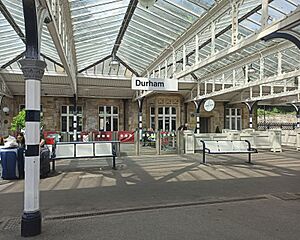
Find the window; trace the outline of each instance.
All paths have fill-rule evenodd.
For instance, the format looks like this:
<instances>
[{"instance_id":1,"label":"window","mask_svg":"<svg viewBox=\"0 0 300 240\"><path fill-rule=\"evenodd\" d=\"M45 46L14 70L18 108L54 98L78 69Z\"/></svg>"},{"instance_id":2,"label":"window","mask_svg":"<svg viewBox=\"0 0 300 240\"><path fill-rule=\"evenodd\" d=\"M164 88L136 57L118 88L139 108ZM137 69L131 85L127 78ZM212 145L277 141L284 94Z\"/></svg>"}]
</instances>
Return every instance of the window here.
<instances>
[{"instance_id":1,"label":"window","mask_svg":"<svg viewBox=\"0 0 300 240\"><path fill-rule=\"evenodd\" d=\"M158 110L158 130L167 131L172 131L176 130L176 108L174 107L159 107Z\"/></svg>"},{"instance_id":2,"label":"window","mask_svg":"<svg viewBox=\"0 0 300 240\"><path fill-rule=\"evenodd\" d=\"M73 133L74 129L73 128L73 119L74 113L73 115L74 106L61 106L61 132L66 132ZM80 133L82 130L82 108L81 106L77 106L77 129Z\"/></svg>"},{"instance_id":3,"label":"window","mask_svg":"<svg viewBox=\"0 0 300 240\"><path fill-rule=\"evenodd\" d=\"M242 126L241 115L241 109L233 108L227 108L225 113L226 115L225 128L233 130L241 130Z\"/></svg>"},{"instance_id":4,"label":"window","mask_svg":"<svg viewBox=\"0 0 300 240\"><path fill-rule=\"evenodd\" d=\"M119 123L118 118L118 107L114 106L100 106L99 109L99 130L102 131L118 131L118 127Z\"/></svg>"},{"instance_id":5,"label":"window","mask_svg":"<svg viewBox=\"0 0 300 240\"><path fill-rule=\"evenodd\" d=\"M155 107L150 107L150 129L151 127L154 131L155 127Z\"/></svg>"}]
</instances>

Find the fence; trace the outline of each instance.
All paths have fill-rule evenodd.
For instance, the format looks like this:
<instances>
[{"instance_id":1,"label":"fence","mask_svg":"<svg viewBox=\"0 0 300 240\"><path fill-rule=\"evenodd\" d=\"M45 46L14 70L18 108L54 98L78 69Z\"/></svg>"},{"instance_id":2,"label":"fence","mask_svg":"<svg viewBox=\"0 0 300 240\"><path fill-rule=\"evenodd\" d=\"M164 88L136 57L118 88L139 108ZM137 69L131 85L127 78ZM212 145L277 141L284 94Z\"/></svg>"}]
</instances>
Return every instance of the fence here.
<instances>
[{"instance_id":1,"label":"fence","mask_svg":"<svg viewBox=\"0 0 300 240\"><path fill-rule=\"evenodd\" d=\"M277 129L288 130L292 130L296 129L297 124L295 123L288 123L272 122L260 122L257 124L258 130L262 130Z\"/></svg>"}]
</instances>

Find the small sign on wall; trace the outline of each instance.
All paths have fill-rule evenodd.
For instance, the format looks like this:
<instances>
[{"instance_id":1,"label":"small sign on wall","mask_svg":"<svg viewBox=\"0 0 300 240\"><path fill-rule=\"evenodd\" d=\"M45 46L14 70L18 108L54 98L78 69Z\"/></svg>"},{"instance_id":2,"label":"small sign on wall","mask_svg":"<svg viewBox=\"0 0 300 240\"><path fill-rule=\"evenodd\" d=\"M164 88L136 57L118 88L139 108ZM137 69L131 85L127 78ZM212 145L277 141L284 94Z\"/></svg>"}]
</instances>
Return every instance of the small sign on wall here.
<instances>
[{"instance_id":1,"label":"small sign on wall","mask_svg":"<svg viewBox=\"0 0 300 240\"><path fill-rule=\"evenodd\" d=\"M147 78L135 77L135 75L132 79L132 89L135 90L142 90L161 91L178 91L178 81L177 79L157 78Z\"/></svg>"}]
</instances>

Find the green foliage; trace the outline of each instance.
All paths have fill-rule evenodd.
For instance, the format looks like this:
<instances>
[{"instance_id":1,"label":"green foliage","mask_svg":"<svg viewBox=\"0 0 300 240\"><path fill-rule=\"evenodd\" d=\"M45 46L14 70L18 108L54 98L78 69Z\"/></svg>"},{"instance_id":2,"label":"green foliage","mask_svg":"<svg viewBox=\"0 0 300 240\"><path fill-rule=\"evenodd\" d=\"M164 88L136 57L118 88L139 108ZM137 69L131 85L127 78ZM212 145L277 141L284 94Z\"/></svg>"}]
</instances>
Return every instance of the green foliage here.
<instances>
[{"instance_id":1,"label":"green foliage","mask_svg":"<svg viewBox=\"0 0 300 240\"><path fill-rule=\"evenodd\" d=\"M257 115L259 116L263 116L265 114L266 116L283 115L289 114L290 115L295 115L296 113L297 112L293 111L293 108L281 107L269 107L265 109L265 112L263 108L258 108L257 111Z\"/></svg>"},{"instance_id":2,"label":"green foliage","mask_svg":"<svg viewBox=\"0 0 300 240\"><path fill-rule=\"evenodd\" d=\"M12 122L11 124L11 128L9 128L13 131L19 131L24 128L25 128L25 109L23 109L23 110L19 112L17 116L14 117Z\"/></svg>"}]
</instances>

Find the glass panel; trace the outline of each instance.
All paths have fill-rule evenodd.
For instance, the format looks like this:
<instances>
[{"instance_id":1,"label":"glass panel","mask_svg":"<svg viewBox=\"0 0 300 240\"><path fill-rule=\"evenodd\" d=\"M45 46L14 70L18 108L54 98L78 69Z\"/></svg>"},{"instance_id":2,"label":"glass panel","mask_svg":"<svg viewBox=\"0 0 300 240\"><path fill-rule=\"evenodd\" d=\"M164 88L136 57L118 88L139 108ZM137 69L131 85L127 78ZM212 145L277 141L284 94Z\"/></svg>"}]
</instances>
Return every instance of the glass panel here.
<instances>
[{"instance_id":1,"label":"glass panel","mask_svg":"<svg viewBox=\"0 0 300 240\"><path fill-rule=\"evenodd\" d=\"M226 129L230 129L230 125L229 124L230 118L228 117L226 117L225 122L225 127Z\"/></svg>"},{"instance_id":2,"label":"glass panel","mask_svg":"<svg viewBox=\"0 0 300 240\"><path fill-rule=\"evenodd\" d=\"M155 108L153 107L150 108L150 113L151 115L155 115Z\"/></svg>"},{"instance_id":3,"label":"glass panel","mask_svg":"<svg viewBox=\"0 0 300 240\"><path fill-rule=\"evenodd\" d=\"M237 109L231 109L231 115L234 116L235 116L235 110Z\"/></svg>"},{"instance_id":4,"label":"glass panel","mask_svg":"<svg viewBox=\"0 0 300 240\"><path fill-rule=\"evenodd\" d=\"M174 107L172 107L172 114L176 114L176 108Z\"/></svg>"},{"instance_id":5,"label":"glass panel","mask_svg":"<svg viewBox=\"0 0 300 240\"><path fill-rule=\"evenodd\" d=\"M170 131L170 117L165 117L165 126L164 130L166 131Z\"/></svg>"},{"instance_id":6,"label":"glass panel","mask_svg":"<svg viewBox=\"0 0 300 240\"><path fill-rule=\"evenodd\" d=\"M169 107L165 107L165 114L169 115L170 113L170 108Z\"/></svg>"},{"instance_id":7,"label":"glass panel","mask_svg":"<svg viewBox=\"0 0 300 240\"><path fill-rule=\"evenodd\" d=\"M106 127L105 125L106 129L104 130L108 131L111 131L111 118L113 117L110 116L108 117L106 117Z\"/></svg>"},{"instance_id":8,"label":"glass panel","mask_svg":"<svg viewBox=\"0 0 300 240\"><path fill-rule=\"evenodd\" d=\"M118 108L117 107L113 107L113 114L118 114Z\"/></svg>"},{"instance_id":9,"label":"glass panel","mask_svg":"<svg viewBox=\"0 0 300 240\"><path fill-rule=\"evenodd\" d=\"M160 117L158 119L158 130L163 130L163 119L164 118Z\"/></svg>"},{"instance_id":10,"label":"glass panel","mask_svg":"<svg viewBox=\"0 0 300 240\"><path fill-rule=\"evenodd\" d=\"M238 116L241 115L241 109L237 109L237 114Z\"/></svg>"},{"instance_id":11,"label":"glass panel","mask_svg":"<svg viewBox=\"0 0 300 240\"><path fill-rule=\"evenodd\" d=\"M177 130L176 129L176 118L173 117L172 120L172 127L171 131Z\"/></svg>"},{"instance_id":12,"label":"glass panel","mask_svg":"<svg viewBox=\"0 0 300 240\"><path fill-rule=\"evenodd\" d=\"M231 118L231 129L234 130L236 129L236 118Z\"/></svg>"},{"instance_id":13,"label":"glass panel","mask_svg":"<svg viewBox=\"0 0 300 240\"><path fill-rule=\"evenodd\" d=\"M237 117L237 130L241 130L241 118L239 117Z\"/></svg>"},{"instance_id":14,"label":"glass panel","mask_svg":"<svg viewBox=\"0 0 300 240\"><path fill-rule=\"evenodd\" d=\"M106 112L107 114L111 114L111 106L106 106Z\"/></svg>"},{"instance_id":15,"label":"glass panel","mask_svg":"<svg viewBox=\"0 0 300 240\"><path fill-rule=\"evenodd\" d=\"M68 131L71 132L73 132L74 128L73 130L73 116L69 116L69 127Z\"/></svg>"},{"instance_id":16,"label":"glass panel","mask_svg":"<svg viewBox=\"0 0 300 240\"><path fill-rule=\"evenodd\" d=\"M77 106L77 114L82 114L82 106Z\"/></svg>"},{"instance_id":17,"label":"glass panel","mask_svg":"<svg viewBox=\"0 0 300 240\"><path fill-rule=\"evenodd\" d=\"M150 120L150 127L153 129L155 129L155 117L151 117Z\"/></svg>"},{"instance_id":18,"label":"glass panel","mask_svg":"<svg viewBox=\"0 0 300 240\"><path fill-rule=\"evenodd\" d=\"M73 109L75 108L73 106L69 106L69 114L73 114Z\"/></svg>"},{"instance_id":19,"label":"glass panel","mask_svg":"<svg viewBox=\"0 0 300 240\"><path fill-rule=\"evenodd\" d=\"M104 117L99 117L99 131L104 131Z\"/></svg>"},{"instance_id":20,"label":"glass panel","mask_svg":"<svg viewBox=\"0 0 300 240\"><path fill-rule=\"evenodd\" d=\"M104 106L100 106L99 109L99 114L104 114Z\"/></svg>"},{"instance_id":21,"label":"glass panel","mask_svg":"<svg viewBox=\"0 0 300 240\"><path fill-rule=\"evenodd\" d=\"M66 114L67 112L67 106L62 106L61 109L62 109L62 113ZM25 105L24 106L25 108Z\"/></svg>"},{"instance_id":22,"label":"glass panel","mask_svg":"<svg viewBox=\"0 0 300 240\"><path fill-rule=\"evenodd\" d=\"M61 119L62 123L61 121L61 131L63 132L67 132L67 117L66 116L62 116Z\"/></svg>"},{"instance_id":23,"label":"glass panel","mask_svg":"<svg viewBox=\"0 0 300 240\"><path fill-rule=\"evenodd\" d=\"M225 110L227 117L229 114L230 108L229 110L227 107L226 112Z\"/></svg>"},{"instance_id":24,"label":"glass panel","mask_svg":"<svg viewBox=\"0 0 300 240\"><path fill-rule=\"evenodd\" d=\"M158 109L158 114L163 114L163 109L164 108L160 107Z\"/></svg>"},{"instance_id":25,"label":"glass panel","mask_svg":"<svg viewBox=\"0 0 300 240\"><path fill-rule=\"evenodd\" d=\"M113 117L113 131L118 131L118 117Z\"/></svg>"}]
</instances>

